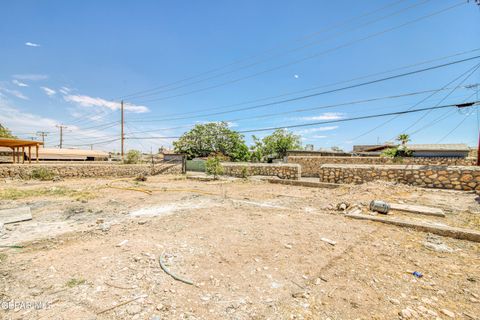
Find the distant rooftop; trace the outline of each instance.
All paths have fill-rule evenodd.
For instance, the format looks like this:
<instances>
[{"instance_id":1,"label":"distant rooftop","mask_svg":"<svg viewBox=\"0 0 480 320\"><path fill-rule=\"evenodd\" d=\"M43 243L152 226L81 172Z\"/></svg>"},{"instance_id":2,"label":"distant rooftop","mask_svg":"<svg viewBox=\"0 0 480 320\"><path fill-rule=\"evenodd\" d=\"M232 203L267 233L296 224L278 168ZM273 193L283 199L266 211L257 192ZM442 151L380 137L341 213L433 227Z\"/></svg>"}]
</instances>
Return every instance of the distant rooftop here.
<instances>
[{"instance_id":1,"label":"distant rooftop","mask_svg":"<svg viewBox=\"0 0 480 320\"><path fill-rule=\"evenodd\" d=\"M468 151L471 149L465 144L409 144L408 143L407 148L412 151Z\"/></svg>"}]
</instances>

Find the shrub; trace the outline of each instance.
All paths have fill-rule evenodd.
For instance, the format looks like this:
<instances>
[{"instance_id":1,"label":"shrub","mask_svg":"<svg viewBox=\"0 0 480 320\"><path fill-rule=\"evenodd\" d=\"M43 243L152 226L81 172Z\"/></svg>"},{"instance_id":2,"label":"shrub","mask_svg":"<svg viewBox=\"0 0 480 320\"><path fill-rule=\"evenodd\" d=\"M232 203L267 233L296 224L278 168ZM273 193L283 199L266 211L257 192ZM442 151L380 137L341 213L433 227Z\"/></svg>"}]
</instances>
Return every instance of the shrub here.
<instances>
[{"instance_id":1,"label":"shrub","mask_svg":"<svg viewBox=\"0 0 480 320\"><path fill-rule=\"evenodd\" d=\"M243 179L247 179L249 175L248 171L248 167L247 166L243 166L241 172L241 176Z\"/></svg>"},{"instance_id":2,"label":"shrub","mask_svg":"<svg viewBox=\"0 0 480 320\"><path fill-rule=\"evenodd\" d=\"M53 172L45 168L40 168L36 169L33 169L30 175L30 178L33 179L44 181L50 180L54 180L53 179L55 175Z\"/></svg>"},{"instance_id":3,"label":"shrub","mask_svg":"<svg viewBox=\"0 0 480 320\"><path fill-rule=\"evenodd\" d=\"M141 152L137 150L129 150L126 156L125 164L135 164L139 163L141 156Z\"/></svg>"},{"instance_id":4,"label":"shrub","mask_svg":"<svg viewBox=\"0 0 480 320\"><path fill-rule=\"evenodd\" d=\"M214 179L217 179L219 175L223 174L223 167L221 164L220 158L219 157L215 155L216 156L210 157L208 158L205 163L205 172L209 175L213 175Z\"/></svg>"}]
</instances>

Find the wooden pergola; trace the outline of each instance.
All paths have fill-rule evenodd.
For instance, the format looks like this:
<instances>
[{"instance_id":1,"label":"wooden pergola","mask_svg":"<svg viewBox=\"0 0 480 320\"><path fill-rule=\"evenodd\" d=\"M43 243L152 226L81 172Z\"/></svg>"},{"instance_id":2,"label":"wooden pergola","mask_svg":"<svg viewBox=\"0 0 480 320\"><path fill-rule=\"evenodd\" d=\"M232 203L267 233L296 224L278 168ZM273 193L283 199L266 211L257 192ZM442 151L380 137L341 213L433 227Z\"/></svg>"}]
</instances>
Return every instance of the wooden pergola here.
<instances>
[{"instance_id":1,"label":"wooden pergola","mask_svg":"<svg viewBox=\"0 0 480 320\"><path fill-rule=\"evenodd\" d=\"M31 140L27 140L7 138L0 138L0 147L8 147L12 149L13 159L13 163L25 163L25 149L29 150L28 151L28 163L31 163L31 148L35 146L36 158L36 162L38 162L38 158L39 146L44 144L42 142Z\"/></svg>"}]
</instances>

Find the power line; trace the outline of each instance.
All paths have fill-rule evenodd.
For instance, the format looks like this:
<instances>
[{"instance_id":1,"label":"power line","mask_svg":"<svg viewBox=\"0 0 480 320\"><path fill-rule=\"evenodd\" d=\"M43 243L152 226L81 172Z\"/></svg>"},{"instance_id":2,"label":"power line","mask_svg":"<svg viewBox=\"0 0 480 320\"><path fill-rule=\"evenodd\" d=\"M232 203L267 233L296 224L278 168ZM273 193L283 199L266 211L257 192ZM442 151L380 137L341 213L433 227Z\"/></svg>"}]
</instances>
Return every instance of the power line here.
<instances>
[{"instance_id":1,"label":"power line","mask_svg":"<svg viewBox=\"0 0 480 320\"><path fill-rule=\"evenodd\" d=\"M219 120L217 121L229 122L233 122L245 120L254 120L275 117L295 113L300 113L312 111L316 110L329 109L343 106L347 106L366 103L407 97L418 95L431 92L437 92L440 90L447 90L450 88L439 89L419 91L387 96L358 100L351 101L334 104L327 105L323 105L312 107L293 110L281 112L270 113L252 117L237 118L233 119ZM160 128L148 130L132 132L136 134L141 133L157 132L161 131L178 129L183 128L189 128L193 125L182 125L184 126L179 126L167 128Z\"/></svg>"},{"instance_id":2,"label":"power line","mask_svg":"<svg viewBox=\"0 0 480 320\"><path fill-rule=\"evenodd\" d=\"M455 8L466 3L463 1L454 5L421 17L393 27L385 29L379 32L374 33L369 35L343 44L327 50L305 57L301 59L268 69L252 74L242 77L227 81L214 85L206 87L175 95L158 98L147 100L143 100L142 103L148 102L159 101L178 97L209 90L248 79L273 71L277 70L296 64L306 61L331 52L350 46L361 41L367 40L403 27L423 20L442 13Z\"/></svg>"},{"instance_id":3,"label":"power line","mask_svg":"<svg viewBox=\"0 0 480 320\"><path fill-rule=\"evenodd\" d=\"M480 101L475 101L466 103L458 104L451 104L439 106L421 108L387 113L376 114L363 116L339 119L317 122L277 127L260 128L254 129L236 131L239 133L245 133L267 131L273 131L279 129L287 129L319 125L352 121L368 119L382 117L420 112L433 109L442 109L449 108L453 107L462 108L470 106L477 105ZM151 138L143 137L126 137L126 139L177 139L181 136L176 136L174 137L149 137Z\"/></svg>"},{"instance_id":4,"label":"power line","mask_svg":"<svg viewBox=\"0 0 480 320\"><path fill-rule=\"evenodd\" d=\"M268 103L262 104L241 108L207 114L203 114L199 115L186 117L168 118L164 118L160 120L130 120L130 122L151 122L164 121L181 120L201 117L215 115L225 114L240 111L250 110L275 105L306 99L318 96L360 87L372 84L390 80L437 69L440 68L453 65L480 58L480 55L471 57L442 64L412 71L382 78L356 84L334 89L310 94L293 98L276 101Z\"/></svg>"},{"instance_id":5,"label":"power line","mask_svg":"<svg viewBox=\"0 0 480 320\"><path fill-rule=\"evenodd\" d=\"M159 88L151 90L146 90L150 92L148 93L133 95L128 96L131 99L136 99L146 97L163 93L176 90L187 87L210 80L217 78L256 66L265 62L267 62L274 58L280 57L284 55L304 49L317 44L322 41L337 37L340 35L350 32L351 30L355 30L394 16L424 4L431 0L424 0L412 5L389 14L350 28L336 33L331 34L327 37L314 41L274 55L264 59L245 65L235 69L231 70L218 74L213 75L209 77L200 79L193 82L189 82L185 84L162 90Z\"/></svg>"},{"instance_id":6,"label":"power line","mask_svg":"<svg viewBox=\"0 0 480 320\"><path fill-rule=\"evenodd\" d=\"M469 114L466 114L464 118L450 131L440 139L436 142L437 144L441 142L445 139L451 134L459 128L463 123L468 118Z\"/></svg>"},{"instance_id":7,"label":"power line","mask_svg":"<svg viewBox=\"0 0 480 320\"><path fill-rule=\"evenodd\" d=\"M452 89L439 103L443 102L445 100L467 80L480 68L480 64L477 64L477 65L470 74L469 74L460 82L458 86ZM432 111L430 110L420 117L413 123L404 130L403 131L403 132L407 132L423 119L431 113Z\"/></svg>"},{"instance_id":8,"label":"power line","mask_svg":"<svg viewBox=\"0 0 480 320\"><path fill-rule=\"evenodd\" d=\"M114 99L123 99L128 98L150 92L160 89L168 87L206 75L216 72L237 64L247 61L251 60L264 54L286 46L285 44L279 46L275 46L260 52L245 58L239 59L230 63L209 70L195 75L186 77L186 78L169 83L154 87L150 89L143 90L120 96ZM397 4L406 1L404 0L398 0L374 10L358 16L336 23L307 35L294 40L294 41L299 42L330 30L337 28L350 22L376 13Z\"/></svg>"},{"instance_id":9,"label":"power line","mask_svg":"<svg viewBox=\"0 0 480 320\"><path fill-rule=\"evenodd\" d=\"M480 50L480 48L475 48L477 49L468 50L449 55L420 62L383 71L357 77L346 80L339 81L332 83L289 92L272 96L265 97L242 102L233 104L219 106L215 107L205 108L198 110L186 112L169 114L164 115L164 117L168 117L184 115L193 114L200 112L216 110L248 104L282 97L297 94L314 90L352 82L358 80L360 80L388 73L418 66L459 56L476 52ZM143 118L134 118L136 120Z\"/></svg>"},{"instance_id":10,"label":"power line","mask_svg":"<svg viewBox=\"0 0 480 320\"><path fill-rule=\"evenodd\" d=\"M478 68L480 64L477 64L466 71L454 79L450 81L442 87L442 89L447 87L468 73L471 72L459 85L451 90L443 99L439 101L437 105L443 102L447 98L473 74ZM353 141L365 136L391 122L398 118L400 116L396 116L381 123L373 128L366 131L352 139L349 139ZM424 102L439 92L439 90L432 93L418 102L411 106L410 109L412 109Z\"/></svg>"}]
</instances>

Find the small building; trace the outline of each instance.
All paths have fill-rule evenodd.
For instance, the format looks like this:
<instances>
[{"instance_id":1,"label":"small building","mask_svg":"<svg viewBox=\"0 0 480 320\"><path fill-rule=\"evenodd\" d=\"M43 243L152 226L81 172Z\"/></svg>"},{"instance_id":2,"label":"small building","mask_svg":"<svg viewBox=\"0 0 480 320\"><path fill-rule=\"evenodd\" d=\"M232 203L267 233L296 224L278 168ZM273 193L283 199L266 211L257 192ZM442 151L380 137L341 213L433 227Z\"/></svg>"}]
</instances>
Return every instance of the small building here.
<instances>
[{"instance_id":1,"label":"small building","mask_svg":"<svg viewBox=\"0 0 480 320\"><path fill-rule=\"evenodd\" d=\"M19 151L15 154L15 162L23 162L23 158L27 161L47 161L105 161L109 160L109 154L106 152L94 150L66 149L42 148L38 148L38 157L36 152L31 153ZM7 163L12 163L14 158L12 149L5 147L0 147L0 162Z\"/></svg>"},{"instance_id":2,"label":"small building","mask_svg":"<svg viewBox=\"0 0 480 320\"><path fill-rule=\"evenodd\" d=\"M467 158L470 152L470 148L465 144L412 144L407 146L408 150L412 151L412 157L444 157L463 158Z\"/></svg>"},{"instance_id":3,"label":"small building","mask_svg":"<svg viewBox=\"0 0 480 320\"><path fill-rule=\"evenodd\" d=\"M365 145L354 145L353 148L352 154L356 156L379 156L387 149L397 147L397 145L387 143L387 144Z\"/></svg>"}]
</instances>

